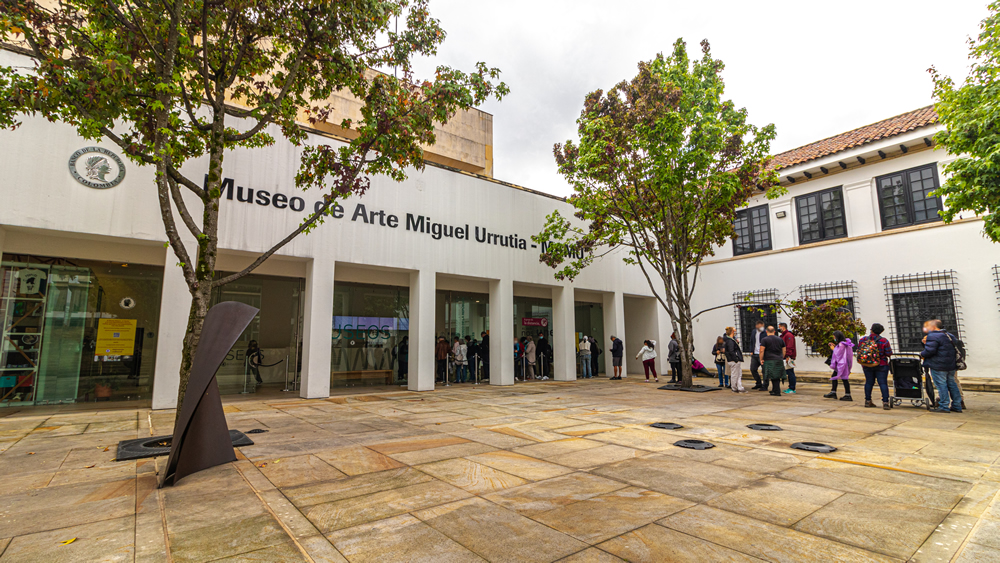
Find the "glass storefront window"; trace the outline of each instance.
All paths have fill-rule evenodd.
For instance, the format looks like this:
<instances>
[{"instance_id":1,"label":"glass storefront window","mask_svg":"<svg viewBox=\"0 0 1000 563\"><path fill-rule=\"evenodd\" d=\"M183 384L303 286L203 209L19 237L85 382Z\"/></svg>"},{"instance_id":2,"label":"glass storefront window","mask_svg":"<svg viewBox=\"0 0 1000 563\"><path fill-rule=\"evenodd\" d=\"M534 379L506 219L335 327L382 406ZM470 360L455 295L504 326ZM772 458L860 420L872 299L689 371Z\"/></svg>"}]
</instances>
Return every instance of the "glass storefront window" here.
<instances>
[{"instance_id":1,"label":"glass storefront window","mask_svg":"<svg viewBox=\"0 0 1000 563\"><path fill-rule=\"evenodd\" d=\"M436 298L437 302L436 313L436 336L445 338L451 347L456 336L468 343L468 355L467 362L470 381L476 381L484 372L480 371L482 364L490 360L482 358L480 347L483 332L489 332L489 294L483 294L438 290ZM449 381L455 381L455 366L449 365Z\"/></svg>"},{"instance_id":2,"label":"glass storefront window","mask_svg":"<svg viewBox=\"0 0 1000 563\"><path fill-rule=\"evenodd\" d=\"M331 387L370 386L406 383L408 374L409 346L409 288L342 282L336 282L334 288L334 312L332 334Z\"/></svg>"},{"instance_id":3,"label":"glass storefront window","mask_svg":"<svg viewBox=\"0 0 1000 563\"><path fill-rule=\"evenodd\" d=\"M610 341L605 339L604 329L603 308L601 304L577 302L575 306L575 321L576 343L577 349L582 336L594 337L602 354L595 357L597 369L594 373L605 373L605 365L603 355L610 346ZM582 372L578 361L577 370L578 375Z\"/></svg>"},{"instance_id":4,"label":"glass storefront window","mask_svg":"<svg viewBox=\"0 0 1000 563\"><path fill-rule=\"evenodd\" d=\"M531 336L536 344L536 374L543 376L551 376L552 370L551 350L552 334L552 303L551 299L520 297L515 296L513 300L514 310L514 320L515 350L511 350L516 358L516 377L522 377L523 363L520 358L520 354L523 350L526 337Z\"/></svg>"},{"instance_id":5,"label":"glass storefront window","mask_svg":"<svg viewBox=\"0 0 1000 563\"><path fill-rule=\"evenodd\" d=\"M158 266L14 255L3 255L0 269L0 406L67 403L103 400L148 400L151 395L162 284L163 268Z\"/></svg>"},{"instance_id":6,"label":"glass storefront window","mask_svg":"<svg viewBox=\"0 0 1000 563\"><path fill-rule=\"evenodd\" d=\"M228 301L235 301L250 305L260 310L231 349L216 375L221 394L254 393L258 387L258 376L262 384L294 390L294 384L300 372L302 343L302 306L304 279L251 274L216 289L211 304ZM216 276L220 278L230 274L217 271ZM257 348L251 348L252 342Z\"/></svg>"}]
</instances>

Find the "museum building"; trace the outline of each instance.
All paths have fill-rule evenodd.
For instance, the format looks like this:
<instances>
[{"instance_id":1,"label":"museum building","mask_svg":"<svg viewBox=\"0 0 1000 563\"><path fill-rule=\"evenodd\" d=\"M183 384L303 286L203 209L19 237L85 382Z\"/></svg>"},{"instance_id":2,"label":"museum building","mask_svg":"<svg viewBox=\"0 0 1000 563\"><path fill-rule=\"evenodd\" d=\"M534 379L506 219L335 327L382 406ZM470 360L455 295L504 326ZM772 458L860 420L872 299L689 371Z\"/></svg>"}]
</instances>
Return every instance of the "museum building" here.
<instances>
[{"instance_id":1,"label":"museum building","mask_svg":"<svg viewBox=\"0 0 1000 563\"><path fill-rule=\"evenodd\" d=\"M261 310L230 353L217 378L224 395L256 391L248 366L246 351L255 340L263 351L260 370L265 386L306 398L325 398L338 387L402 386L419 392L436 388L435 339L490 334L489 375L483 384L512 385L521 373L513 351L520 336L544 337L551 351L539 359L539 372L558 381L576 380L580 370L576 347L581 335L596 337L603 352L599 371L611 372L610 335L623 339L629 373L642 372L635 355L644 339L658 340L660 371L669 371L665 353L671 324L654 299L641 272L613 253L598 260L571 283L555 280L552 269L539 262L540 247L531 240L553 210L572 215L572 208L562 199L492 179L492 115L469 110L438 130L438 143L427 149L427 167L400 183L376 176L367 195L340 200L333 217L309 234L299 236L250 275L218 289L212 301L241 301ZM7 173L0 187L0 407L117 400L173 408L190 298L172 249L166 248L152 170L126 161L113 143L81 139L72 127L28 117L18 130L0 132ZM883 321L897 350L913 353L920 321L933 315L944 319L969 343L969 375L993 377L1000 353L991 342L1000 331L997 284L1000 250L981 236L981 221L973 217L945 226L935 215L943 203L927 194L940 184L941 166L951 158L930 140L938 127L932 109L926 108L776 156L788 194L779 199L754 201L738 218L739 239L723 247L703 266L694 310L737 304L703 314L696 322L696 356L712 367L708 351L725 326L738 326L745 342L756 312L746 304L788 295L818 300L843 297L866 322ZM270 148L234 151L226 156L220 227L219 275L240 270L297 226L322 196L293 186L301 149L280 141ZM349 132L323 126L309 129L308 144L341 144ZM822 360L801 353L801 369L823 371ZM208 167L204 159L187 162L184 172L195 177ZM0 50L0 65L21 56Z\"/></svg>"}]
</instances>

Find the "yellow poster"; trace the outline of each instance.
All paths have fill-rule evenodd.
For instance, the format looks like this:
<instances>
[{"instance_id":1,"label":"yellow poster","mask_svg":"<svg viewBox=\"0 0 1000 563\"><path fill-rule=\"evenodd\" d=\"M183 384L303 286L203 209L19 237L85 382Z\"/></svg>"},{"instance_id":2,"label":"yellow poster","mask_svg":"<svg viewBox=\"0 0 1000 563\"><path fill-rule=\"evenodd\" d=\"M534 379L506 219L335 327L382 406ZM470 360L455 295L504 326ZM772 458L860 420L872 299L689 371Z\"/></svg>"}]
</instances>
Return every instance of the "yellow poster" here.
<instances>
[{"instance_id":1,"label":"yellow poster","mask_svg":"<svg viewBox=\"0 0 1000 563\"><path fill-rule=\"evenodd\" d=\"M101 318L98 325L95 355L100 356L130 356L134 354L137 320L119 319L107 319Z\"/></svg>"}]
</instances>

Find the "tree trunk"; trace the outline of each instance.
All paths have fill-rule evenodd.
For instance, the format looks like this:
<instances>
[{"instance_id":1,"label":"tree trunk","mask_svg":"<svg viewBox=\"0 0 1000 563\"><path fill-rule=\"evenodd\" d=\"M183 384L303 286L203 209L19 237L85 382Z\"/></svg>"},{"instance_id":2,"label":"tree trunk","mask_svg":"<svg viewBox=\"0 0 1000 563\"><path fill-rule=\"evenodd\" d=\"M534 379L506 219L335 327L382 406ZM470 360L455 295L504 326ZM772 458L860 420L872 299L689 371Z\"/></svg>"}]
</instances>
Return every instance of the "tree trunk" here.
<instances>
[{"instance_id":1,"label":"tree trunk","mask_svg":"<svg viewBox=\"0 0 1000 563\"><path fill-rule=\"evenodd\" d=\"M690 388L693 384L693 327L689 304L685 301L678 301L679 317L681 365L681 388Z\"/></svg>"},{"instance_id":2,"label":"tree trunk","mask_svg":"<svg viewBox=\"0 0 1000 563\"><path fill-rule=\"evenodd\" d=\"M180 414L183 404L190 377L194 354L199 344L205 319L211 301L211 283L207 284L200 284L198 289L192 295L188 324L182 348L182 358L179 375L179 381L176 417Z\"/></svg>"}]
</instances>

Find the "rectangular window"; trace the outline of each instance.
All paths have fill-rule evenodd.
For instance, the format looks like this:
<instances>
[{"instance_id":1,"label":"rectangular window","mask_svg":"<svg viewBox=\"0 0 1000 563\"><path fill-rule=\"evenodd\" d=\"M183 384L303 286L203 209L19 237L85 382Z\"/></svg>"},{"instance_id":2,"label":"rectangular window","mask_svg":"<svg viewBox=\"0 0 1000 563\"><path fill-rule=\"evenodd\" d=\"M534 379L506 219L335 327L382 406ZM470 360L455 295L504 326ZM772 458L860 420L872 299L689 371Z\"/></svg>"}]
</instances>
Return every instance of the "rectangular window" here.
<instances>
[{"instance_id":1,"label":"rectangular window","mask_svg":"<svg viewBox=\"0 0 1000 563\"><path fill-rule=\"evenodd\" d=\"M953 293L949 289L936 290L893 294L892 298L896 322L898 347L901 352L920 352L923 348L922 339L924 335L922 329L924 321L934 319L940 319L944 324L945 330L958 334L958 325Z\"/></svg>"},{"instance_id":2,"label":"rectangular window","mask_svg":"<svg viewBox=\"0 0 1000 563\"><path fill-rule=\"evenodd\" d=\"M936 163L876 178L881 213L882 229L889 229L941 220L939 213L942 209L941 199L930 194L939 187Z\"/></svg>"},{"instance_id":3,"label":"rectangular window","mask_svg":"<svg viewBox=\"0 0 1000 563\"><path fill-rule=\"evenodd\" d=\"M754 339L753 337L757 321L762 321L765 326L777 326L778 322L774 304L765 304L754 306L742 306L739 308L741 337L741 343L743 352L748 353L757 352L753 349Z\"/></svg>"},{"instance_id":4,"label":"rectangular window","mask_svg":"<svg viewBox=\"0 0 1000 563\"><path fill-rule=\"evenodd\" d=\"M737 237L734 241L734 255L742 255L771 249L771 239L767 204L757 207L738 211L734 225Z\"/></svg>"},{"instance_id":5,"label":"rectangular window","mask_svg":"<svg viewBox=\"0 0 1000 563\"><path fill-rule=\"evenodd\" d=\"M799 235L800 244L804 244L824 240L846 237L847 235L843 196L841 187L834 188L802 196L796 198L796 210L798 219Z\"/></svg>"}]
</instances>

